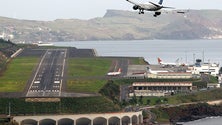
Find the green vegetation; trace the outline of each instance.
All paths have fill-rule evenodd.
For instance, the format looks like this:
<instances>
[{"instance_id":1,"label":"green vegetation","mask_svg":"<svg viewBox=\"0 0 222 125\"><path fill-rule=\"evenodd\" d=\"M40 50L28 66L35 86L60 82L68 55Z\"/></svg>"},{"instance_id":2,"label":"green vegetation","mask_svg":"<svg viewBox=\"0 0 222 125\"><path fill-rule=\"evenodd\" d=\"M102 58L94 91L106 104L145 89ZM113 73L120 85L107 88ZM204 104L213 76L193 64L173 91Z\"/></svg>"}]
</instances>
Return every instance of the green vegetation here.
<instances>
[{"instance_id":1,"label":"green vegetation","mask_svg":"<svg viewBox=\"0 0 222 125\"><path fill-rule=\"evenodd\" d=\"M10 55L12 54L17 50L17 46L13 43L12 42L1 39L0 40L0 73L5 70L7 62L8 57L12 56Z\"/></svg>"},{"instance_id":2,"label":"green vegetation","mask_svg":"<svg viewBox=\"0 0 222 125\"><path fill-rule=\"evenodd\" d=\"M152 109L151 112L155 114L156 118L156 121L165 123L169 123L169 117L167 113L162 110L164 109L157 108L156 109Z\"/></svg>"},{"instance_id":3,"label":"green vegetation","mask_svg":"<svg viewBox=\"0 0 222 125\"><path fill-rule=\"evenodd\" d=\"M37 64L38 60L38 58L30 57L18 57L20 58L16 58L8 64L7 69L2 75L1 73L0 82L0 92L22 92L24 89L28 80L30 77L34 68Z\"/></svg>"},{"instance_id":4,"label":"green vegetation","mask_svg":"<svg viewBox=\"0 0 222 125\"><path fill-rule=\"evenodd\" d=\"M178 81L182 82L189 81L200 88L206 86L207 82L203 82L198 79L115 79L107 81L105 77L115 59L111 58L72 58L68 59L67 78L67 83L66 87L69 92L78 92L95 93L99 93L103 96L96 97L78 98L61 98L61 102L25 102L25 99L9 98L0 98L0 114L7 114L6 110L10 102L12 109L12 114L18 115L43 114L52 114L75 113L95 113L112 112L119 111L123 108L128 105L150 105L173 104L186 103L191 102L202 101L206 101L210 99L214 100L222 98L222 89L218 89L209 91L202 91L195 93L180 93L174 96L162 97L132 97L127 103L126 99L119 103L120 89L119 89L121 85L129 85L135 82L173 82ZM4 62L0 65L4 66L7 64L7 69L4 73L0 74L0 92L21 92L25 89L26 84L38 62L40 58L34 57L19 57L12 60L8 63ZM158 110L154 110L158 117L158 121L167 122L169 118L167 114ZM127 58L131 64L139 65L147 63L141 58ZM215 77L209 77L209 82L213 83L217 82Z\"/></svg>"},{"instance_id":5,"label":"green vegetation","mask_svg":"<svg viewBox=\"0 0 222 125\"><path fill-rule=\"evenodd\" d=\"M0 56L2 52L3 54L6 58L10 57L13 53L17 51L18 49L17 45L11 42L12 41L8 41L1 39L0 40Z\"/></svg>"},{"instance_id":6,"label":"green vegetation","mask_svg":"<svg viewBox=\"0 0 222 125\"><path fill-rule=\"evenodd\" d=\"M142 97L142 103L139 103L139 101L141 97L137 97L135 102L137 102L142 105L150 105L173 104L187 103L194 102L209 101L214 100L218 100L222 98L222 89L220 88L221 89L217 89L205 91L201 91L194 93L187 94L183 93L174 95L175 96L159 97Z\"/></svg>"},{"instance_id":7,"label":"green vegetation","mask_svg":"<svg viewBox=\"0 0 222 125\"><path fill-rule=\"evenodd\" d=\"M177 95L173 96L168 98L169 103L172 104L187 103L192 102L203 101L218 100L222 98L222 89L220 88L221 89L217 89L205 91L201 91L194 93L186 95L185 94Z\"/></svg>"},{"instance_id":8,"label":"green vegetation","mask_svg":"<svg viewBox=\"0 0 222 125\"><path fill-rule=\"evenodd\" d=\"M200 81L195 81L193 82L193 86L195 86L199 89L208 87L207 86L207 82L203 81L198 80Z\"/></svg>"},{"instance_id":9,"label":"green vegetation","mask_svg":"<svg viewBox=\"0 0 222 125\"><path fill-rule=\"evenodd\" d=\"M111 99L114 103L118 103L119 102L118 99L119 101L120 90L118 85L114 84L112 80L109 80L107 83L100 91L101 94Z\"/></svg>"},{"instance_id":10,"label":"green vegetation","mask_svg":"<svg viewBox=\"0 0 222 125\"><path fill-rule=\"evenodd\" d=\"M8 109L9 103L11 106L11 114L13 115L17 115L46 114L54 114L73 113L77 114L90 113L98 113L111 112L115 112L120 110L119 106L114 104L109 100L107 98L100 96L102 97L96 97L76 98L61 98L61 102L26 102L25 99L11 98L0 98L0 114L8 114L8 111L5 109Z\"/></svg>"},{"instance_id":11,"label":"green vegetation","mask_svg":"<svg viewBox=\"0 0 222 125\"><path fill-rule=\"evenodd\" d=\"M43 39L46 41L62 41L85 40L119 40L158 39L198 39L202 38L207 35L210 37L220 33L220 31L212 31L207 28L210 27L211 22L214 22L215 27L221 27L221 21L214 21L219 20L222 13L220 10L200 10L196 11L192 10L189 12L190 18L195 21L184 21L184 17L179 14L169 14L161 16L161 20L157 20L151 16L147 15L141 16L133 12L116 10L108 10L104 17L100 18L96 18L88 20L68 19L60 19L53 21L44 22L40 21L31 21L19 20L1 17L0 20L2 27L6 27L12 25L17 28L15 33L13 29L9 34L13 34L15 37L15 42L22 41L38 41ZM33 30L33 27L46 27L41 29L41 31L37 30ZM203 20L200 22L197 20Z\"/></svg>"},{"instance_id":12,"label":"green vegetation","mask_svg":"<svg viewBox=\"0 0 222 125\"><path fill-rule=\"evenodd\" d=\"M81 92L97 92L105 85L106 81L107 80L98 80L100 79L95 77L101 77L105 75L103 74L106 74L111 64L111 60L110 59L96 58L74 58L68 60L68 66L69 66L68 70L68 74L69 78L67 84L68 91Z\"/></svg>"},{"instance_id":13,"label":"green vegetation","mask_svg":"<svg viewBox=\"0 0 222 125\"><path fill-rule=\"evenodd\" d=\"M218 83L218 81L217 77L210 75L209 76L209 83Z\"/></svg>"},{"instance_id":14,"label":"green vegetation","mask_svg":"<svg viewBox=\"0 0 222 125\"><path fill-rule=\"evenodd\" d=\"M148 63L146 62L145 62L144 58L130 58L131 63L137 65L146 65Z\"/></svg>"},{"instance_id":15,"label":"green vegetation","mask_svg":"<svg viewBox=\"0 0 222 125\"><path fill-rule=\"evenodd\" d=\"M67 86L67 90L69 91L76 92L94 92L96 93L105 85L106 81L107 80L102 80L88 79L87 81L87 77L86 79L78 79L68 80Z\"/></svg>"},{"instance_id":16,"label":"green vegetation","mask_svg":"<svg viewBox=\"0 0 222 125\"><path fill-rule=\"evenodd\" d=\"M111 60L110 59L96 58L72 58L68 60L68 65L69 67L68 72L68 76L70 77L74 77L90 76L88 77L95 76L105 76L103 75L107 73L111 64Z\"/></svg>"}]
</instances>

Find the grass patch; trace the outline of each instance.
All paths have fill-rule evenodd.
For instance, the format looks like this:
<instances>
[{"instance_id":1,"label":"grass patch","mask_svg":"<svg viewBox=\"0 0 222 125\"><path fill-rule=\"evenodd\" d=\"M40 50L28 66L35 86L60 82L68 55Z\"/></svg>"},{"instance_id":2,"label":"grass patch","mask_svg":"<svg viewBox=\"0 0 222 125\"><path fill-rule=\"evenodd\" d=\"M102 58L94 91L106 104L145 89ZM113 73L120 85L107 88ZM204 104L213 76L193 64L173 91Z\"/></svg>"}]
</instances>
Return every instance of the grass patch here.
<instances>
[{"instance_id":1,"label":"grass patch","mask_svg":"<svg viewBox=\"0 0 222 125\"><path fill-rule=\"evenodd\" d=\"M0 98L0 114L8 114L8 113L7 109L10 102L11 106L11 114L14 115L27 115L34 114L32 115L43 114L63 114L68 113L72 114L91 113L99 113L112 112L116 112L120 110L119 106L114 104L108 99L104 97L100 96L101 97L95 97L75 98L61 98L61 102L26 102L24 98Z\"/></svg>"},{"instance_id":2,"label":"grass patch","mask_svg":"<svg viewBox=\"0 0 222 125\"><path fill-rule=\"evenodd\" d=\"M145 62L144 58L140 57L136 58L138 57L134 58L130 58L131 63L135 65L146 65L148 63L146 62Z\"/></svg>"},{"instance_id":3,"label":"grass patch","mask_svg":"<svg viewBox=\"0 0 222 125\"><path fill-rule=\"evenodd\" d=\"M110 59L98 58L72 58L68 60L68 67L69 65L68 71L68 75L72 77L85 76L104 76L104 74L106 74L109 69L110 66L112 62Z\"/></svg>"},{"instance_id":4,"label":"grass patch","mask_svg":"<svg viewBox=\"0 0 222 125\"><path fill-rule=\"evenodd\" d=\"M38 62L38 58L32 57L19 57L14 59L8 64L7 69L2 75L1 73L0 80L0 92L22 92L24 89L26 84L32 73L33 69L37 64Z\"/></svg>"},{"instance_id":5,"label":"grass patch","mask_svg":"<svg viewBox=\"0 0 222 125\"><path fill-rule=\"evenodd\" d=\"M68 91L79 92L96 92L96 93L105 85L106 81L107 80L88 80L82 79L78 80L76 79L74 80L68 80L67 89Z\"/></svg>"},{"instance_id":6,"label":"grass patch","mask_svg":"<svg viewBox=\"0 0 222 125\"><path fill-rule=\"evenodd\" d=\"M68 67L69 65L68 71L68 75L70 79L66 80L68 81L67 84L68 91L81 92L97 92L105 85L106 81L107 80L100 80L94 77L100 76L104 76L107 72L112 62L112 60L111 59L103 58L72 58L68 60ZM82 79L79 79L80 78Z\"/></svg>"}]
</instances>

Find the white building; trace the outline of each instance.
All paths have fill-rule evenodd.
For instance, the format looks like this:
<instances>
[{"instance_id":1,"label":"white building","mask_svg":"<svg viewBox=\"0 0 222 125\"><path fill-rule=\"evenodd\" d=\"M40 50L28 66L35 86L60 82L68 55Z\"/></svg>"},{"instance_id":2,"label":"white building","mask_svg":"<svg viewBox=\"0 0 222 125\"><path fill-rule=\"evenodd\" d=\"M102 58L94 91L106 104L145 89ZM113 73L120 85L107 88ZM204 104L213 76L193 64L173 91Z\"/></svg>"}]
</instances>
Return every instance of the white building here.
<instances>
[{"instance_id":1,"label":"white building","mask_svg":"<svg viewBox=\"0 0 222 125\"><path fill-rule=\"evenodd\" d=\"M209 74L215 76L217 76L219 74L219 70L220 70L219 64L213 63L205 63L198 65L194 65L192 68L191 72L193 73L191 74L202 74L200 73Z\"/></svg>"},{"instance_id":2,"label":"white building","mask_svg":"<svg viewBox=\"0 0 222 125\"><path fill-rule=\"evenodd\" d=\"M129 94L129 96L160 96L164 96L169 94L173 92L173 93L178 92L188 92L192 90L192 82L135 82L132 84L131 91Z\"/></svg>"}]
</instances>

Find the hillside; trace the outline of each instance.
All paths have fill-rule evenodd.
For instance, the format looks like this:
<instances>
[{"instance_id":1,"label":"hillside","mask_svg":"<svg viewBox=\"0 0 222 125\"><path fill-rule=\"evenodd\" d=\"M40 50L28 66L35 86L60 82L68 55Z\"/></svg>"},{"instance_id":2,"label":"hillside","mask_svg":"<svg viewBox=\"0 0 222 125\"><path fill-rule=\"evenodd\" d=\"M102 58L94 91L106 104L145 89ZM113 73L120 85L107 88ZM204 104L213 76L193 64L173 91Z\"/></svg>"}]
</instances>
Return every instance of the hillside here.
<instances>
[{"instance_id":1,"label":"hillside","mask_svg":"<svg viewBox=\"0 0 222 125\"><path fill-rule=\"evenodd\" d=\"M13 53L17 51L18 48L16 44L12 43L12 42L1 39L0 40L0 71L4 68L5 68L6 61Z\"/></svg>"},{"instance_id":2,"label":"hillside","mask_svg":"<svg viewBox=\"0 0 222 125\"><path fill-rule=\"evenodd\" d=\"M69 19L60 19L53 21L42 21L20 20L0 17L0 37L8 38L16 42L30 42L45 41L49 42L60 41L90 40L116 40L155 39L222 39L222 17L221 19L222 11L220 10L190 10L187 14L168 13L164 13L160 16L156 18L153 17L151 13L148 12L143 15L139 15L137 12L116 10L108 10L104 16L104 17L87 20Z\"/></svg>"}]
</instances>

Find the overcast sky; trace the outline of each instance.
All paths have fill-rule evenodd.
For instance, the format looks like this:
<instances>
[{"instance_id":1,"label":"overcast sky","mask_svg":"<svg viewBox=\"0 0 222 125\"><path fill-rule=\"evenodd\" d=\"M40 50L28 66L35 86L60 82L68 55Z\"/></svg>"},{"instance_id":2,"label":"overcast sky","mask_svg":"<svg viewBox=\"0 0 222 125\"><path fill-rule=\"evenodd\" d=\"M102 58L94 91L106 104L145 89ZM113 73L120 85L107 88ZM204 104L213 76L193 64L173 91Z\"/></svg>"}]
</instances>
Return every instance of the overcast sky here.
<instances>
[{"instance_id":1,"label":"overcast sky","mask_svg":"<svg viewBox=\"0 0 222 125\"><path fill-rule=\"evenodd\" d=\"M17 19L39 20L45 20L66 19L90 19L96 17L102 17L105 13L107 9L126 10L132 10L132 5L124 0L0 0L1 7L0 8L0 16L6 17L19 18ZM164 0L164 5L167 6L171 6L176 8L177 9L218 9L222 10L222 0ZM158 0L133 0L142 3L150 1L154 2L158 2Z\"/></svg>"}]
</instances>

